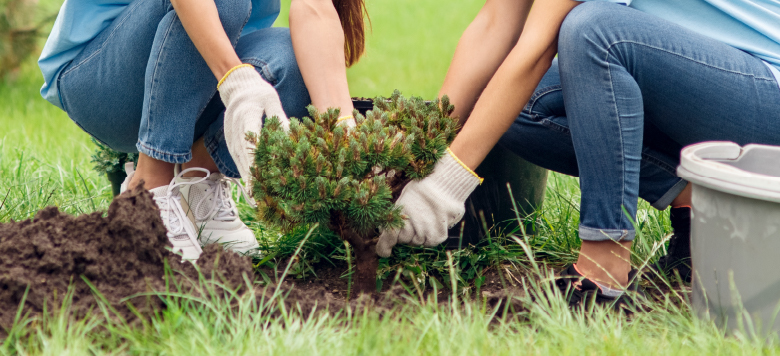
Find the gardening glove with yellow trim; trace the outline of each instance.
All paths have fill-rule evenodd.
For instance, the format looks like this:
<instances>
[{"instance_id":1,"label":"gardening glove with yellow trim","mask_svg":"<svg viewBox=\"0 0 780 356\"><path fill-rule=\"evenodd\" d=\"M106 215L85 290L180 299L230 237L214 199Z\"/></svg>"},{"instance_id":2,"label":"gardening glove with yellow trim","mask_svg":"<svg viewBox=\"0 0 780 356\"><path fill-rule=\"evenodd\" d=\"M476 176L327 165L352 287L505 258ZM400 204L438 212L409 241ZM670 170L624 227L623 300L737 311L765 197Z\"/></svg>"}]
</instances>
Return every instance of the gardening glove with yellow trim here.
<instances>
[{"instance_id":1,"label":"gardening glove with yellow trim","mask_svg":"<svg viewBox=\"0 0 780 356\"><path fill-rule=\"evenodd\" d=\"M235 163L241 176L248 185L251 179L250 168L254 162L254 145L245 139L248 132L259 135L263 126L263 121L265 117L277 116L285 130L289 130L289 120L284 112L277 92L269 83L264 80L251 64L243 64L233 68L227 72L217 86L226 109L224 117L224 135L229 152Z\"/></svg>"},{"instance_id":2,"label":"gardening glove with yellow trim","mask_svg":"<svg viewBox=\"0 0 780 356\"><path fill-rule=\"evenodd\" d=\"M349 129L355 127L356 125L356 121L353 115L345 115L347 116L342 116L338 118L336 125L344 126Z\"/></svg>"},{"instance_id":3,"label":"gardening glove with yellow trim","mask_svg":"<svg viewBox=\"0 0 780 356\"><path fill-rule=\"evenodd\" d=\"M430 175L420 180L412 181L405 186L395 204L402 207L402 214L405 218L405 226L399 230L391 230L385 231L380 235L376 250L377 254L382 257L389 257L394 246L399 243L420 246L435 246L445 241L448 237L448 229L460 221L465 212L465 201L482 180L453 154L451 150L447 149L447 153L439 161Z\"/></svg>"}]
</instances>

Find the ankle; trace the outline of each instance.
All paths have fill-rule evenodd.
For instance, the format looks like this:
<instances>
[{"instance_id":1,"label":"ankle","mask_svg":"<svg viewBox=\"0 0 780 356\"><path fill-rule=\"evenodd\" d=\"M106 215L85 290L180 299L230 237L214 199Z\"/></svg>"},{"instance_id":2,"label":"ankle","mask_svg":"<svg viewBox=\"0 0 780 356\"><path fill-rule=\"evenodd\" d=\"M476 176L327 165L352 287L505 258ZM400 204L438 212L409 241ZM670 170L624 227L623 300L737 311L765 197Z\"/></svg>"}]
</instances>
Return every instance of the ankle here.
<instances>
[{"instance_id":1,"label":"ankle","mask_svg":"<svg viewBox=\"0 0 780 356\"><path fill-rule=\"evenodd\" d=\"M148 190L170 184L173 177L174 164L154 159L142 153L141 152L136 169L132 177L128 183L128 189L134 189L142 180L144 183L144 188Z\"/></svg>"},{"instance_id":2,"label":"ankle","mask_svg":"<svg viewBox=\"0 0 780 356\"><path fill-rule=\"evenodd\" d=\"M609 287L617 289L625 288L628 283L628 275L631 269L630 260L630 254L631 242L597 241L583 241L582 246L576 267L581 274L587 278Z\"/></svg>"},{"instance_id":3,"label":"ankle","mask_svg":"<svg viewBox=\"0 0 780 356\"><path fill-rule=\"evenodd\" d=\"M585 277L599 284L615 289L624 289L628 284L628 274L630 271L630 265L626 263L626 266L613 266L609 268L592 263L578 261L575 265L576 270Z\"/></svg>"},{"instance_id":4,"label":"ankle","mask_svg":"<svg viewBox=\"0 0 780 356\"><path fill-rule=\"evenodd\" d=\"M219 169L215 162L206 148L204 142L204 138L201 138L195 141L191 149L192 155L192 159L188 162L182 164L180 169L185 170L191 168L202 168L207 170L212 173L219 173ZM206 176L205 172L197 171L192 171L184 174L183 177L204 177Z\"/></svg>"},{"instance_id":5,"label":"ankle","mask_svg":"<svg viewBox=\"0 0 780 356\"><path fill-rule=\"evenodd\" d=\"M191 168L199 168L208 170L211 173L219 173L219 170L213 167L213 169L208 167L204 167L204 165L200 165L191 161L181 165L181 172ZM182 174L182 177L192 178L197 177L206 177L207 175L205 171L201 170L193 170Z\"/></svg>"},{"instance_id":6,"label":"ankle","mask_svg":"<svg viewBox=\"0 0 780 356\"><path fill-rule=\"evenodd\" d=\"M142 180L144 184L144 189L150 190L165 185L169 185L173 178L173 174L167 175L160 175L140 174L136 173L131 179L128 185L128 189L133 189L139 185Z\"/></svg>"}]
</instances>

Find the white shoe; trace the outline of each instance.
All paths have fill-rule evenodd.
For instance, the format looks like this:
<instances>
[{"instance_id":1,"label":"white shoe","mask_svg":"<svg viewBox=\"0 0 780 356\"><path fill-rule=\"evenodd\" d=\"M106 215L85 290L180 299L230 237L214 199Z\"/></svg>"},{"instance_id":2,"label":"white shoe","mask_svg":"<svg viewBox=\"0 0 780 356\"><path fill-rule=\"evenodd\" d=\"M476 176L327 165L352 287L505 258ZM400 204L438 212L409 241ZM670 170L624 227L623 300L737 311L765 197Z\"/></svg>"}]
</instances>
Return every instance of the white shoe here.
<instances>
[{"instance_id":1,"label":"white shoe","mask_svg":"<svg viewBox=\"0 0 780 356\"><path fill-rule=\"evenodd\" d=\"M134 162L130 161L132 162L126 162L124 166L126 175L126 177L120 186L120 194L126 191L128 187L130 181L134 175L135 174L134 167Z\"/></svg>"},{"instance_id":2,"label":"white shoe","mask_svg":"<svg viewBox=\"0 0 780 356\"><path fill-rule=\"evenodd\" d=\"M172 251L182 256L182 261L188 261L195 263L202 252L201 245L197 238L198 236L194 226L188 217L182 205L182 201L181 188L192 184L196 184L208 178L198 178L201 180L194 180L186 182L177 182L178 177L174 177L170 184L162 186L149 190L157 206L160 211L163 222L167 230L167 236L170 242L173 246ZM127 186L134 173L132 166L126 166L127 178L122 184L121 188L121 192L127 191ZM209 174L208 170L197 168L192 168L180 173L181 174L194 170L198 170Z\"/></svg>"},{"instance_id":3,"label":"white shoe","mask_svg":"<svg viewBox=\"0 0 780 356\"><path fill-rule=\"evenodd\" d=\"M212 173L207 179L182 177L178 174L176 180L181 184L189 183L181 188L181 192L183 199L183 204L189 207L188 215L193 221L196 229L199 233L199 239L204 245L216 243L222 244L226 248L245 255L256 255L259 251L259 245L253 232L241 221L236 204L232 197L230 183L236 183L247 199L249 199L243 187L238 183L237 179L229 178L219 173Z\"/></svg>"}]
</instances>

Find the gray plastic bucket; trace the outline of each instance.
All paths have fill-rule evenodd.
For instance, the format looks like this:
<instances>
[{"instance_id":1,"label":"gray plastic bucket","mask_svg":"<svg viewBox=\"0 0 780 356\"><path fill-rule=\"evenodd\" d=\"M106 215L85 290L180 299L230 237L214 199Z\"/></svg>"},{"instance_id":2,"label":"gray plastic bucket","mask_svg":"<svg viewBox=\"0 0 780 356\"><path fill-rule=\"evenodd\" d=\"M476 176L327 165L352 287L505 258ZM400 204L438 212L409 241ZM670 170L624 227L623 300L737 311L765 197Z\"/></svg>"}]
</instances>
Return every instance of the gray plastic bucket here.
<instances>
[{"instance_id":1,"label":"gray plastic bucket","mask_svg":"<svg viewBox=\"0 0 780 356\"><path fill-rule=\"evenodd\" d=\"M736 329L763 334L780 331L780 273L780 147L751 144L743 147L731 142L705 142L683 148L678 175L693 184L691 240L693 274L693 306L699 316L714 319L717 324L732 330Z\"/></svg>"}]
</instances>

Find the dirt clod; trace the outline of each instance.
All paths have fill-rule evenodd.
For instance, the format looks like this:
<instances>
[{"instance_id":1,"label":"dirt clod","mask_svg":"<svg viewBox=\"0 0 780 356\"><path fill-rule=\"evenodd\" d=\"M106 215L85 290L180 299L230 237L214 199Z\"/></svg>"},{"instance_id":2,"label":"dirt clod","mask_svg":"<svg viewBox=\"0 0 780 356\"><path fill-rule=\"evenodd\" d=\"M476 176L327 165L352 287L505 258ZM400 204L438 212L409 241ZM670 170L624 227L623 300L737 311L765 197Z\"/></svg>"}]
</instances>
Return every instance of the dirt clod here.
<instances>
[{"instance_id":1,"label":"dirt clod","mask_svg":"<svg viewBox=\"0 0 780 356\"><path fill-rule=\"evenodd\" d=\"M117 197L111 204L106 215L100 212L75 217L61 212L55 207L46 207L30 220L0 224L0 332L11 327L16 313L29 287L24 305L24 313L39 314L45 309L56 311L72 287L71 312L77 317L85 314L90 310L99 310L93 290L85 280L92 284L109 304L127 321L138 318L127 306L128 301L143 315L164 308L161 298L138 296L129 300L124 299L140 293L165 290L165 264L193 280L198 281L198 273L195 267L170 251L165 227L150 193L140 187ZM251 260L231 252L226 252L215 244L206 247L197 264L205 277L213 277L229 287L244 285L244 275L253 279Z\"/></svg>"}]
</instances>

